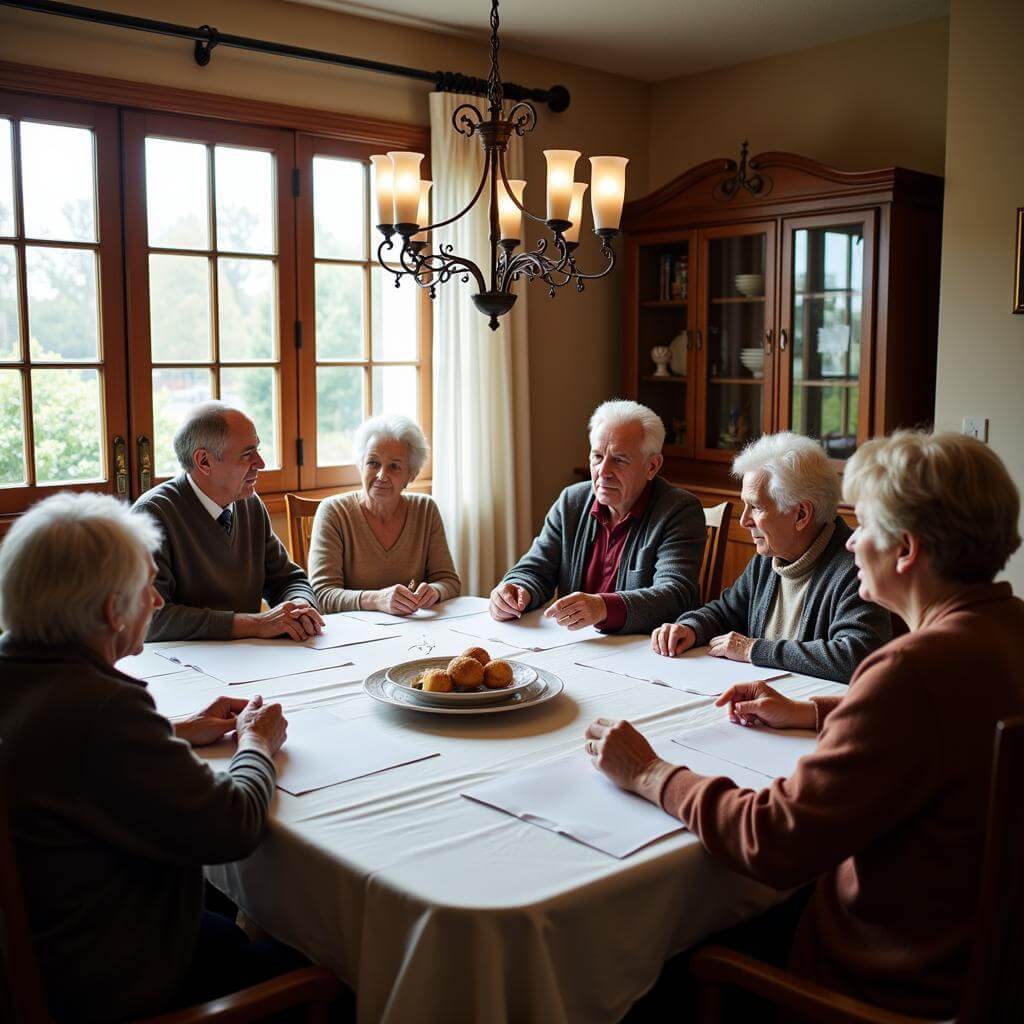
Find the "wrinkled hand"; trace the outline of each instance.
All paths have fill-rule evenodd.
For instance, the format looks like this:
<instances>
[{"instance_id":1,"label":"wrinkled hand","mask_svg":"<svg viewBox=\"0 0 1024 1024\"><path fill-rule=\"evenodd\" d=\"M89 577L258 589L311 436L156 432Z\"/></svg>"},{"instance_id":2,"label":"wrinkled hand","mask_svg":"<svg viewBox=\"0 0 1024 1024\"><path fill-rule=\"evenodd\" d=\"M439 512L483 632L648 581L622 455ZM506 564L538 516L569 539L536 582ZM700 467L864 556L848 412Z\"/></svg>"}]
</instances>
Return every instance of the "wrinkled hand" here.
<instances>
[{"instance_id":1,"label":"wrinkled hand","mask_svg":"<svg viewBox=\"0 0 1024 1024\"><path fill-rule=\"evenodd\" d=\"M219 697L204 709L173 723L175 734L188 742L194 747L212 744L236 728L236 715L246 707L248 702L242 698Z\"/></svg>"},{"instance_id":2,"label":"wrinkled hand","mask_svg":"<svg viewBox=\"0 0 1024 1024\"><path fill-rule=\"evenodd\" d=\"M320 613L303 598L295 598L291 603L296 606L292 612L296 622L303 628L306 638L322 634L324 627L324 621Z\"/></svg>"},{"instance_id":3,"label":"wrinkled hand","mask_svg":"<svg viewBox=\"0 0 1024 1024\"><path fill-rule=\"evenodd\" d=\"M716 706L728 705L729 718L733 723L748 726L765 726L778 729L789 728L815 729L816 725L816 710L814 704L808 701L795 701L781 694L763 681L756 682L736 684L731 687L716 700Z\"/></svg>"},{"instance_id":4,"label":"wrinkled hand","mask_svg":"<svg viewBox=\"0 0 1024 1024\"><path fill-rule=\"evenodd\" d=\"M396 584L391 587L372 593L370 605L379 611L401 616L411 615L420 607L417 596L406 586L402 584Z\"/></svg>"},{"instance_id":5,"label":"wrinkled hand","mask_svg":"<svg viewBox=\"0 0 1024 1024\"><path fill-rule=\"evenodd\" d=\"M690 626L673 623L667 623L656 628L651 635L651 648L658 654L669 657L681 654L692 647L696 641L696 634Z\"/></svg>"},{"instance_id":6,"label":"wrinkled hand","mask_svg":"<svg viewBox=\"0 0 1024 1024\"><path fill-rule=\"evenodd\" d=\"M733 631L710 639L708 647L708 654L712 656L742 662L750 663L750 653L755 640L736 632Z\"/></svg>"},{"instance_id":7,"label":"wrinkled hand","mask_svg":"<svg viewBox=\"0 0 1024 1024\"><path fill-rule=\"evenodd\" d=\"M604 599L598 595L575 592L552 603L544 612L544 617L555 619L559 625L571 630L575 630L598 624L607 617L607 610Z\"/></svg>"},{"instance_id":8,"label":"wrinkled hand","mask_svg":"<svg viewBox=\"0 0 1024 1024\"><path fill-rule=\"evenodd\" d=\"M524 611L528 607L531 598L529 592L524 588L512 583L500 584L493 589L490 595L489 611L493 619L503 621L520 618Z\"/></svg>"},{"instance_id":9,"label":"wrinkled hand","mask_svg":"<svg viewBox=\"0 0 1024 1024\"><path fill-rule=\"evenodd\" d=\"M270 757L277 753L285 742L287 731L287 723L279 703L264 704L261 696L257 695L250 700L238 714L236 720L236 727L239 749L254 748Z\"/></svg>"},{"instance_id":10,"label":"wrinkled hand","mask_svg":"<svg viewBox=\"0 0 1024 1024\"><path fill-rule=\"evenodd\" d=\"M587 727L585 735L587 739L585 746L593 764L621 788L639 795L659 805L661 791L667 778L677 767L659 758L643 735L629 721L598 718Z\"/></svg>"},{"instance_id":11,"label":"wrinkled hand","mask_svg":"<svg viewBox=\"0 0 1024 1024\"><path fill-rule=\"evenodd\" d=\"M247 617L251 624L251 629L242 635L266 639L287 636L298 641L302 641L323 631L323 620L319 612L303 599L296 599L286 601L264 612ZM244 617L236 615L236 619Z\"/></svg>"},{"instance_id":12,"label":"wrinkled hand","mask_svg":"<svg viewBox=\"0 0 1024 1024\"><path fill-rule=\"evenodd\" d=\"M430 608L440 600L437 589L428 583L424 582L418 586L414 595L420 609Z\"/></svg>"}]
</instances>

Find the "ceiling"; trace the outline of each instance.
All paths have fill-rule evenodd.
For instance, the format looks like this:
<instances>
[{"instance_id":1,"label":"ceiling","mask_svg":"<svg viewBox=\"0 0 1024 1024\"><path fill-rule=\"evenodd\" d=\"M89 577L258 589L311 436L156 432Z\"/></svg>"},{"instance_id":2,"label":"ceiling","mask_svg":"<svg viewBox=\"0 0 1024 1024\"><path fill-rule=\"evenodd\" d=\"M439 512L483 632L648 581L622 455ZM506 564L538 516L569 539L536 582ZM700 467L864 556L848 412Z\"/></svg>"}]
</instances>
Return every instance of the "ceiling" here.
<instances>
[{"instance_id":1,"label":"ceiling","mask_svg":"<svg viewBox=\"0 0 1024 1024\"><path fill-rule=\"evenodd\" d=\"M562 0L506 0L501 10L501 43L511 49L551 59L560 59L641 80L653 82L794 51L948 14L950 0ZM490 0L327 0L288 0L441 33L487 38Z\"/></svg>"}]
</instances>

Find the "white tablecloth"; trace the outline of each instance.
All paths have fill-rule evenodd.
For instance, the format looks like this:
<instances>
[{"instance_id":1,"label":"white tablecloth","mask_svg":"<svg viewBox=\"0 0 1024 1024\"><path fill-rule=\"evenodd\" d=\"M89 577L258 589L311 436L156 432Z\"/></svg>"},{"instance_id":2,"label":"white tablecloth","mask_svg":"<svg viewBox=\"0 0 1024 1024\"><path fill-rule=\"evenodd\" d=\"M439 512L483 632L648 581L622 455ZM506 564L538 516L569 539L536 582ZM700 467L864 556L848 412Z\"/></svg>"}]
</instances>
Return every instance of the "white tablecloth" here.
<instances>
[{"instance_id":1,"label":"white tablecloth","mask_svg":"<svg viewBox=\"0 0 1024 1024\"><path fill-rule=\"evenodd\" d=\"M246 861L207 869L211 880L264 928L336 972L357 991L360 1024L483 1022L614 1022L654 983L664 960L708 935L767 908L782 896L713 862L690 832L678 833L620 860L462 797L459 790L518 768L542 764L581 747L586 723L598 716L629 718L650 738L667 737L722 716L712 699L577 666L576 660L636 639L608 637L522 658L556 672L566 682L564 695L538 708L497 715L448 717L387 708L362 694L360 681L370 670L420 655L409 647L425 635L446 655L469 645L441 623L403 627L402 637L351 648L357 665L230 688L234 696L259 692L292 710L323 703L347 719L371 717L401 731L431 736L442 756L297 797L277 791L267 837ZM198 702L207 697L211 681L182 674L152 681L158 705L171 688L192 687ZM789 677L784 688L791 696L842 692L846 688L806 677Z\"/></svg>"}]
</instances>

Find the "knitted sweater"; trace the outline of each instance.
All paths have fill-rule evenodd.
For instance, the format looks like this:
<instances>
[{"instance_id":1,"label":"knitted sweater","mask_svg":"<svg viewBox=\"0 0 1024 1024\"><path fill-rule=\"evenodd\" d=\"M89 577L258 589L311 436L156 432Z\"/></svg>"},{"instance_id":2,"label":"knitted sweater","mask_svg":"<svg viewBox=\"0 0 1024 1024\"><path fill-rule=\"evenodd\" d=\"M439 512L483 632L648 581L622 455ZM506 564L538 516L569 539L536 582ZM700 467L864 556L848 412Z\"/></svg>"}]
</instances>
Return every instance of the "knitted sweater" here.
<instances>
[{"instance_id":1,"label":"knitted sweater","mask_svg":"<svg viewBox=\"0 0 1024 1024\"><path fill-rule=\"evenodd\" d=\"M228 532L209 515L183 474L142 494L133 507L154 515L163 531L163 542L156 553L157 575L155 584L166 605L154 614L146 640L151 641L190 639L230 640L234 613L258 613L264 597L271 607L290 599L302 598L316 607L315 597L303 570L292 562L272 528L267 510L257 495L233 503L233 522Z\"/></svg>"}]
</instances>

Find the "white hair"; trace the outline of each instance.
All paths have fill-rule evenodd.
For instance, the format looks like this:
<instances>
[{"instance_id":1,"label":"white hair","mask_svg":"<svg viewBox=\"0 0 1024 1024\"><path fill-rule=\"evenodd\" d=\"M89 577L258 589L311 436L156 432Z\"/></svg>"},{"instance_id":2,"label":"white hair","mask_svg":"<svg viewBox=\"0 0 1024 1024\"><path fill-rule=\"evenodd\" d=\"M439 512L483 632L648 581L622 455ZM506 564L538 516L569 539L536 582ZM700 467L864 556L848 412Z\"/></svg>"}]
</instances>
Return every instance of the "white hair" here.
<instances>
[{"instance_id":1,"label":"white hair","mask_svg":"<svg viewBox=\"0 0 1024 1024\"><path fill-rule=\"evenodd\" d=\"M107 628L103 606L112 596L116 613L123 613L148 581L149 555L160 546L161 532L155 520L145 512L134 512L112 496L93 493L61 492L36 504L16 520L0 547L0 626L16 640L49 645L84 642Z\"/></svg>"},{"instance_id":2,"label":"white hair","mask_svg":"<svg viewBox=\"0 0 1024 1024\"><path fill-rule=\"evenodd\" d=\"M631 400L609 400L598 406L592 415L589 424L588 436L591 440L599 427L606 426L611 427L637 423L643 428L643 455L650 456L660 454L664 444L666 431L664 424L660 417L648 407Z\"/></svg>"},{"instance_id":3,"label":"white hair","mask_svg":"<svg viewBox=\"0 0 1024 1024\"><path fill-rule=\"evenodd\" d=\"M748 445L733 461L732 476L741 478L749 472L766 482L768 493L780 511L784 513L791 511L800 501L809 501L813 507L815 521L822 525L833 520L836 514L841 494L838 475L821 445L815 439L789 432L781 432L763 436Z\"/></svg>"},{"instance_id":4,"label":"white hair","mask_svg":"<svg viewBox=\"0 0 1024 1024\"><path fill-rule=\"evenodd\" d=\"M411 419L403 415L394 414L376 416L364 421L355 433L353 445L357 463L361 466L364 462L369 449L376 443L384 441L396 441L405 445L408 452L408 464L411 474L410 479L415 479L425 464L430 454L430 449L424 434L418 425Z\"/></svg>"}]
</instances>

